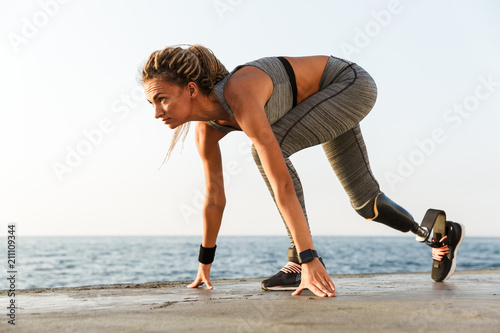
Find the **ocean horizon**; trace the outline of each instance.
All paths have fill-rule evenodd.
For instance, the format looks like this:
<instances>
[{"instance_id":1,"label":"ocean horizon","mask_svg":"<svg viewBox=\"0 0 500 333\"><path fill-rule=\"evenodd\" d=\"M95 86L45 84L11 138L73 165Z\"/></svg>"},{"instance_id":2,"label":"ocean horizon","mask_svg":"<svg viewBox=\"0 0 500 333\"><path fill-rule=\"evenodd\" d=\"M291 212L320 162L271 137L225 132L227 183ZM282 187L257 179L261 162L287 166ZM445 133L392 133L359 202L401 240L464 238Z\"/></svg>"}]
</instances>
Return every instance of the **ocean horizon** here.
<instances>
[{"instance_id":1,"label":"ocean horizon","mask_svg":"<svg viewBox=\"0 0 500 333\"><path fill-rule=\"evenodd\" d=\"M17 289L52 288L124 283L141 283L159 281L192 281L196 276L198 265L198 251L202 236L26 236L18 238L16 251ZM329 274L357 274L430 272L432 263L430 247L417 242L411 236L313 236L316 249L323 260ZM211 272L211 279L258 278L265 278L275 274L286 262L286 251L289 245L287 236L219 236L217 244L217 252ZM488 269L500 269L500 238L480 237L466 237L458 251L457 270ZM0 284L0 289L7 290L7 280L3 279Z\"/></svg>"}]
</instances>

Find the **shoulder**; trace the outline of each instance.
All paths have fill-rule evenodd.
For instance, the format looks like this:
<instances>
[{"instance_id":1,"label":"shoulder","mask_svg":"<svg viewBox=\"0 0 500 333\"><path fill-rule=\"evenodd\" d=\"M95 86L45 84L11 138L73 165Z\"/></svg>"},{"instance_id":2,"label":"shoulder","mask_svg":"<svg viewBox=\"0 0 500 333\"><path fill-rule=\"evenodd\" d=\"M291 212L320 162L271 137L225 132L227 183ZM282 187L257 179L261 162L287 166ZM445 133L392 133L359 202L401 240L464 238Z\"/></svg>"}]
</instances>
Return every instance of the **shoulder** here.
<instances>
[{"instance_id":1,"label":"shoulder","mask_svg":"<svg viewBox=\"0 0 500 333\"><path fill-rule=\"evenodd\" d=\"M246 103L250 100L254 102L264 105L271 96L273 89L273 83L271 77L261 69L250 65L243 65L228 78L224 91L224 96L228 105L232 108L236 107L241 103Z\"/></svg>"}]
</instances>

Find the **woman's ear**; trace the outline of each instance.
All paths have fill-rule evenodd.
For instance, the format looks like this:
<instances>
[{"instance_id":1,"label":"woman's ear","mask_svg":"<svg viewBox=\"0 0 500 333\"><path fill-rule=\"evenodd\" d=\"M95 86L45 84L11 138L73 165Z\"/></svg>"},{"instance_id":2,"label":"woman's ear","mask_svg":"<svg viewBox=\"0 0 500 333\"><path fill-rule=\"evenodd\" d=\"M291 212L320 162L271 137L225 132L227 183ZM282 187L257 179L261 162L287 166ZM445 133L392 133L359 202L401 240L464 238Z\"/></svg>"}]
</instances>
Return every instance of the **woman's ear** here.
<instances>
[{"instance_id":1,"label":"woman's ear","mask_svg":"<svg viewBox=\"0 0 500 333\"><path fill-rule=\"evenodd\" d=\"M197 84L193 82L189 82L187 85L188 92L190 97L196 97L199 91Z\"/></svg>"}]
</instances>

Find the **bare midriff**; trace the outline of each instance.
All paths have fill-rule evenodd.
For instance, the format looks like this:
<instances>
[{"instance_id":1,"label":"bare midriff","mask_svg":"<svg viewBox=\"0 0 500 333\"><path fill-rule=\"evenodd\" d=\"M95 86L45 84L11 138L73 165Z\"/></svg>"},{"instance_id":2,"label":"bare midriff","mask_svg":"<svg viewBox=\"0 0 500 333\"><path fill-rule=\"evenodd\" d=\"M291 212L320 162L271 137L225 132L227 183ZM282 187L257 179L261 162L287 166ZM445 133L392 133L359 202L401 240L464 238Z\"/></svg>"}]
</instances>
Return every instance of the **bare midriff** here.
<instances>
[{"instance_id":1,"label":"bare midriff","mask_svg":"<svg viewBox=\"0 0 500 333\"><path fill-rule=\"evenodd\" d=\"M297 104L298 104L319 91L319 86L327 62L330 56L308 56L306 57L285 57L290 63L293 69L295 75L297 88ZM215 122L220 125L230 127L241 130L241 128L233 117L227 120L216 120ZM252 69L256 71L262 72L260 69L254 68Z\"/></svg>"}]
</instances>

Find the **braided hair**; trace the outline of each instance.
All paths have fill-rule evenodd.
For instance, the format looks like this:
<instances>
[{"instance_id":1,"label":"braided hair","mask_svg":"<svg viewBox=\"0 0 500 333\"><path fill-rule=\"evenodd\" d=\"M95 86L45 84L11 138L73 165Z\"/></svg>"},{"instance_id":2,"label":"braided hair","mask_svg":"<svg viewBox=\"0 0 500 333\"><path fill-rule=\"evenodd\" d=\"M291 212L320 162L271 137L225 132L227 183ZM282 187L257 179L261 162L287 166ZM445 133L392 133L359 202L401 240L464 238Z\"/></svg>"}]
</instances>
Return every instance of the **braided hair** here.
<instances>
[{"instance_id":1,"label":"braided hair","mask_svg":"<svg viewBox=\"0 0 500 333\"><path fill-rule=\"evenodd\" d=\"M142 70L142 83L154 79L165 80L183 87L190 82L196 83L200 90L205 95L210 96L213 92L213 88L216 83L223 80L229 73L224 66L215 56L211 50L201 45L178 45L174 46L169 46L161 50L154 51L149 57ZM190 123L189 122L179 126L175 129L169 149L162 165L169 159L172 151L179 140L184 141L187 135ZM181 46L187 46L186 48Z\"/></svg>"}]
</instances>

